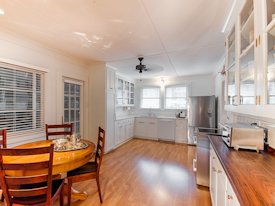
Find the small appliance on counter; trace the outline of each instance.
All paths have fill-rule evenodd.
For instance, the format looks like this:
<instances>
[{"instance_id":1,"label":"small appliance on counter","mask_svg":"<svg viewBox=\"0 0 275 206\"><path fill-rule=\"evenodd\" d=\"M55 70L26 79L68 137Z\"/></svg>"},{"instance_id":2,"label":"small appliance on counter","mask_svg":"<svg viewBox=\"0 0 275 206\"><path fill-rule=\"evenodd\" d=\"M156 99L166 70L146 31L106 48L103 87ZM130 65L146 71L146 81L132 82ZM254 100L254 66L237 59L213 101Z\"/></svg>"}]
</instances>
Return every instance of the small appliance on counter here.
<instances>
[{"instance_id":1,"label":"small appliance on counter","mask_svg":"<svg viewBox=\"0 0 275 206\"><path fill-rule=\"evenodd\" d=\"M246 149L255 150L259 153L259 150L264 150L264 138L265 136L264 129L252 124L237 123L235 124L226 124L222 126L222 137L225 143L230 147L235 147L233 148L237 150L240 149Z\"/></svg>"}]
</instances>

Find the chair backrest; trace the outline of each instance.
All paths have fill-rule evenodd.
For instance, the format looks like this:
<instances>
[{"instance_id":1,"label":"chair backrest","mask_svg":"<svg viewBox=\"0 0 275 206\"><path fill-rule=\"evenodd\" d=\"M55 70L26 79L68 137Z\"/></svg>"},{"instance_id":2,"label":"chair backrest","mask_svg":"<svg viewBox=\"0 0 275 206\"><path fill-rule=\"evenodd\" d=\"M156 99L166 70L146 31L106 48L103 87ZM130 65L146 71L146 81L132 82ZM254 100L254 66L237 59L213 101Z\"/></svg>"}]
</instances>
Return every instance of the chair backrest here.
<instances>
[{"instance_id":1,"label":"chair backrest","mask_svg":"<svg viewBox=\"0 0 275 206\"><path fill-rule=\"evenodd\" d=\"M100 127L98 129L98 140L96 149L95 160L97 164L97 173L99 173L100 168L102 161L104 153L105 141L105 130Z\"/></svg>"},{"instance_id":2,"label":"chair backrest","mask_svg":"<svg viewBox=\"0 0 275 206\"><path fill-rule=\"evenodd\" d=\"M1 186L7 205L12 205L16 198L36 198L41 195L45 197L46 195L46 201L47 205L51 202L52 182L52 175L53 155L53 151L54 147L53 144L48 147L35 148L25 149L0 149L0 178ZM26 158L26 155L30 159L35 159L35 162L25 163L18 163L19 161L14 160L14 163L10 162L5 162L5 158L13 158L14 156L19 157L15 159L20 159L20 156ZM24 177L24 169L35 171L45 171L45 174L31 176L27 174ZM12 171L12 173L6 176L6 171ZM38 157L32 155L39 155L39 159ZM23 176L16 176L21 174ZM12 174L16 174L15 176Z\"/></svg>"},{"instance_id":3,"label":"chair backrest","mask_svg":"<svg viewBox=\"0 0 275 206\"><path fill-rule=\"evenodd\" d=\"M6 148L7 146L7 140L6 133L7 135L6 129L2 129L1 131L0 129L0 136L2 136L2 139L0 141L0 148Z\"/></svg>"},{"instance_id":4,"label":"chair backrest","mask_svg":"<svg viewBox=\"0 0 275 206\"><path fill-rule=\"evenodd\" d=\"M49 138L49 136L58 136L62 135L64 136L68 135L72 135L73 131L73 123L71 123L69 124L52 125L45 124L46 136L47 141Z\"/></svg>"}]
</instances>

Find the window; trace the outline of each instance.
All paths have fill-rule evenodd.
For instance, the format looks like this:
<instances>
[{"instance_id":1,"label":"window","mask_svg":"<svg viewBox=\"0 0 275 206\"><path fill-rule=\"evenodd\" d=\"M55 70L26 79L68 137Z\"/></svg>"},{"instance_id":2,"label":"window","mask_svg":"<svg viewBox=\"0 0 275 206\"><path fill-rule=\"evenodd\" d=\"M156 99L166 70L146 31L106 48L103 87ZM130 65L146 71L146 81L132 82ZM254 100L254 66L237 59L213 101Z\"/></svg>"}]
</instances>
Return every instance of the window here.
<instances>
[{"instance_id":1,"label":"window","mask_svg":"<svg viewBox=\"0 0 275 206\"><path fill-rule=\"evenodd\" d=\"M147 88L142 88L141 91L141 108L152 109L159 109L160 107L160 88L158 87L149 87Z\"/></svg>"},{"instance_id":2,"label":"window","mask_svg":"<svg viewBox=\"0 0 275 206\"><path fill-rule=\"evenodd\" d=\"M37 71L31 70L18 66L2 64L0 66L0 129L6 128L8 132L33 131L44 127L43 104L43 73Z\"/></svg>"},{"instance_id":3,"label":"window","mask_svg":"<svg viewBox=\"0 0 275 206\"><path fill-rule=\"evenodd\" d=\"M168 109L186 109L187 95L187 87L183 86L168 86L170 87L166 87L165 98L165 108Z\"/></svg>"},{"instance_id":4,"label":"window","mask_svg":"<svg viewBox=\"0 0 275 206\"><path fill-rule=\"evenodd\" d=\"M64 85L64 123L73 123L73 132L78 135L82 134L81 133L80 124L81 120L80 115L81 109L80 111L81 105L81 85L77 83L67 82L65 80Z\"/></svg>"}]
</instances>

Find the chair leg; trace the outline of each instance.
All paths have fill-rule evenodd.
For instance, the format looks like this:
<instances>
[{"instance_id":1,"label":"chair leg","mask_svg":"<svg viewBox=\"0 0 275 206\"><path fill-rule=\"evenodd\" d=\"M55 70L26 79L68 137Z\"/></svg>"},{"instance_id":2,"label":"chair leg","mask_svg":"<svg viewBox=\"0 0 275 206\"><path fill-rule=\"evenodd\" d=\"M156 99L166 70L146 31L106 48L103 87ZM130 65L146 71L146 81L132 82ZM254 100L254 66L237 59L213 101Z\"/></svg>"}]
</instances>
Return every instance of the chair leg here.
<instances>
[{"instance_id":1,"label":"chair leg","mask_svg":"<svg viewBox=\"0 0 275 206\"><path fill-rule=\"evenodd\" d=\"M1 196L0 201L3 202L4 202L4 199L3 190Z\"/></svg>"},{"instance_id":2,"label":"chair leg","mask_svg":"<svg viewBox=\"0 0 275 206\"><path fill-rule=\"evenodd\" d=\"M68 199L67 205L70 206L71 204L71 193L72 183L68 178L67 190L68 188L67 193L67 197L68 195L67 201Z\"/></svg>"},{"instance_id":3,"label":"chair leg","mask_svg":"<svg viewBox=\"0 0 275 206\"><path fill-rule=\"evenodd\" d=\"M61 189L60 196L60 206L64 206L64 184Z\"/></svg>"},{"instance_id":4,"label":"chair leg","mask_svg":"<svg viewBox=\"0 0 275 206\"><path fill-rule=\"evenodd\" d=\"M98 189L99 199L100 197L100 202L103 203L101 192L99 178L99 176L97 176L96 179Z\"/></svg>"}]
</instances>

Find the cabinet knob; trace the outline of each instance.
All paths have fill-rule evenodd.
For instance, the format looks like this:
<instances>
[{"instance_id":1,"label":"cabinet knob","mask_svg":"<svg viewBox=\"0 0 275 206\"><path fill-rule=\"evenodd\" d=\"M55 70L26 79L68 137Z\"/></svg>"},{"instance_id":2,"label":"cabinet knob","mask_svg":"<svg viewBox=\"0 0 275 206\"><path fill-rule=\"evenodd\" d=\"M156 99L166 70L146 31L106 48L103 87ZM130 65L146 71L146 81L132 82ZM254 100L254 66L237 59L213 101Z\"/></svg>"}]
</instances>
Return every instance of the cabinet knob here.
<instances>
[{"instance_id":1,"label":"cabinet knob","mask_svg":"<svg viewBox=\"0 0 275 206\"><path fill-rule=\"evenodd\" d=\"M233 197L232 195L231 195L227 195L227 197L229 200L234 198Z\"/></svg>"},{"instance_id":2,"label":"cabinet knob","mask_svg":"<svg viewBox=\"0 0 275 206\"><path fill-rule=\"evenodd\" d=\"M223 172L220 170L218 170L218 173L221 174Z\"/></svg>"},{"instance_id":3,"label":"cabinet knob","mask_svg":"<svg viewBox=\"0 0 275 206\"><path fill-rule=\"evenodd\" d=\"M216 170L213 166L212 168L212 171L215 172L216 172Z\"/></svg>"}]
</instances>

